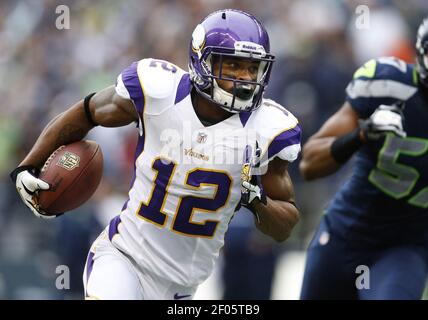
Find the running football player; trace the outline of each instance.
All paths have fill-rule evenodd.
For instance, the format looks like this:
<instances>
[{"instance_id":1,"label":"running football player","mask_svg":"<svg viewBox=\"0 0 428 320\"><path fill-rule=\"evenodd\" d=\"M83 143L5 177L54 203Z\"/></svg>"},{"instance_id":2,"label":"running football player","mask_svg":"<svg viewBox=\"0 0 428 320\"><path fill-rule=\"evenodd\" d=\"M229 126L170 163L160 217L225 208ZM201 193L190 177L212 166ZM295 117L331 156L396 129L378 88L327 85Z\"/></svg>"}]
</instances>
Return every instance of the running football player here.
<instances>
[{"instance_id":1,"label":"running football player","mask_svg":"<svg viewBox=\"0 0 428 320\"><path fill-rule=\"evenodd\" d=\"M279 242L286 240L298 220L299 212L295 205L292 183L287 172L288 164L296 159L300 150L300 127L296 118L282 106L262 96L267 85L274 60L270 50L268 34L262 24L252 15L236 10L220 10L206 17L194 30L190 44L188 73L168 61L145 59L133 63L118 76L116 85L90 95L51 121L42 133L31 151L12 175L24 201L38 217L47 217L37 205L37 190L49 188L46 183L37 178L37 171L52 152L59 146L83 139L94 126L117 127L136 122L140 131L135 154L135 170L128 201L93 245L88 256L84 275L85 293L87 299L188 299L193 296L198 285L209 276L223 243L228 224L241 205L249 207L255 214L256 227Z\"/></svg>"},{"instance_id":2,"label":"running football player","mask_svg":"<svg viewBox=\"0 0 428 320\"><path fill-rule=\"evenodd\" d=\"M301 299L421 299L426 282L428 269L428 55L428 19L424 19L418 30L416 46L417 56L416 66L392 57L386 57L370 60L355 72L353 79L346 89L347 100L340 110L329 119L315 135L311 137L304 147L300 171L308 181L335 173L356 152L356 157L351 178L339 191L329 205L309 248L301 295Z\"/></svg>"}]
</instances>

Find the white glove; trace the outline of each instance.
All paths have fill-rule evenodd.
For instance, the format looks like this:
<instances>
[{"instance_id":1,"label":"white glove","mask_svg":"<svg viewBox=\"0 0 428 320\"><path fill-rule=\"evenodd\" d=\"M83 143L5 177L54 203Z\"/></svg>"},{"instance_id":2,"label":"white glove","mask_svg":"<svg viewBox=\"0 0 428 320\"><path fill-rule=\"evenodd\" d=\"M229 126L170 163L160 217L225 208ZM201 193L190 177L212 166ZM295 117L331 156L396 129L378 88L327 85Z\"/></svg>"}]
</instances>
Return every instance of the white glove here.
<instances>
[{"instance_id":1,"label":"white glove","mask_svg":"<svg viewBox=\"0 0 428 320\"><path fill-rule=\"evenodd\" d=\"M30 171L34 171L34 168L28 167L19 167L11 173L12 180L16 181L15 182L16 188L21 198L26 206L32 211L34 215L40 218L49 219L55 218L55 215L47 215L44 211L40 209L37 200L38 190L47 190L50 188L49 184L42 180L34 176Z\"/></svg>"},{"instance_id":2,"label":"white glove","mask_svg":"<svg viewBox=\"0 0 428 320\"><path fill-rule=\"evenodd\" d=\"M406 133L403 129L403 124L404 118L401 107L394 105L380 105L370 117L370 118L362 122L361 127L365 136L369 140L376 140L388 132L391 132L400 137L406 137Z\"/></svg>"},{"instance_id":3,"label":"white glove","mask_svg":"<svg viewBox=\"0 0 428 320\"><path fill-rule=\"evenodd\" d=\"M261 186L257 185L251 183L246 181L242 181L242 188L245 190L244 193L248 193L248 204L251 204L256 198L261 202L266 204L266 196Z\"/></svg>"},{"instance_id":4,"label":"white glove","mask_svg":"<svg viewBox=\"0 0 428 320\"><path fill-rule=\"evenodd\" d=\"M253 175L253 170L260 165L260 157L261 151L256 141L256 147L254 153L249 151L250 154L246 151L244 155L244 162L243 166L241 170L241 204L247 207L257 198L261 202L265 204L267 203L267 199L261 183L261 175ZM251 148L248 149L251 150Z\"/></svg>"}]
</instances>

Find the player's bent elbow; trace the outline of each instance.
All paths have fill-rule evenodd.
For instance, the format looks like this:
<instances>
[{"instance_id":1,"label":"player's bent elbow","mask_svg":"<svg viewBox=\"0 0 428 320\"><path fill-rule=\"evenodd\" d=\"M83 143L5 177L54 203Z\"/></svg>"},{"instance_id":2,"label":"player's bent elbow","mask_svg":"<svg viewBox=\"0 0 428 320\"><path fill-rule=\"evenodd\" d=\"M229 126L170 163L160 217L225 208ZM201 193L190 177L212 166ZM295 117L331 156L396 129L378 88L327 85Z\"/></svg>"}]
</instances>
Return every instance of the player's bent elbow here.
<instances>
[{"instance_id":1,"label":"player's bent elbow","mask_svg":"<svg viewBox=\"0 0 428 320\"><path fill-rule=\"evenodd\" d=\"M297 208L293 206L291 210L287 210L287 220L283 227L281 228L282 230L276 234L271 236L273 239L278 242L283 242L289 238L292 232L292 231L299 221L300 219L300 214Z\"/></svg>"},{"instance_id":2,"label":"player's bent elbow","mask_svg":"<svg viewBox=\"0 0 428 320\"><path fill-rule=\"evenodd\" d=\"M291 230L287 230L277 235L272 235L272 237L276 242L280 243L285 241L289 238L291 234Z\"/></svg>"},{"instance_id":3,"label":"player's bent elbow","mask_svg":"<svg viewBox=\"0 0 428 320\"><path fill-rule=\"evenodd\" d=\"M330 161L326 161L323 159L308 159L303 158L299 165L299 170L301 175L305 181L310 181L325 177L334 173L340 168L340 164L333 163Z\"/></svg>"},{"instance_id":4,"label":"player's bent elbow","mask_svg":"<svg viewBox=\"0 0 428 320\"><path fill-rule=\"evenodd\" d=\"M304 180L309 181L316 179L317 177L315 170L313 170L313 168L307 161L303 159L300 163L299 165L299 169L300 173L304 179Z\"/></svg>"},{"instance_id":5,"label":"player's bent elbow","mask_svg":"<svg viewBox=\"0 0 428 320\"><path fill-rule=\"evenodd\" d=\"M273 238L277 243L281 243L285 241L289 238L290 234L289 232L288 234L278 237L273 237Z\"/></svg>"}]
</instances>

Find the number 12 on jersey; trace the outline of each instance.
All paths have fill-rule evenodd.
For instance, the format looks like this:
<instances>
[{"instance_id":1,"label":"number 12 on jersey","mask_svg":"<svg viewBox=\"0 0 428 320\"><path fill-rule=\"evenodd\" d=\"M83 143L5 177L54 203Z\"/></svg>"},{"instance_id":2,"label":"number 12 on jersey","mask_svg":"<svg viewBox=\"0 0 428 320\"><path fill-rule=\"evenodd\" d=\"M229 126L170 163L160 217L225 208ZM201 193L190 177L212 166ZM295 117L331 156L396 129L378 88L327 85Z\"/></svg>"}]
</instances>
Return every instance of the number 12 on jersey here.
<instances>
[{"instance_id":1,"label":"number 12 on jersey","mask_svg":"<svg viewBox=\"0 0 428 320\"><path fill-rule=\"evenodd\" d=\"M202 222L196 222L192 221L192 217L195 210L202 212L212 213L218 211L226 205L230 196L230 192L233 180L227 172L219 170L213 170L201 168L196 168L187 172L185 180L185 188L198 190L203 186L213 186L215 190L213 197L209 198L193 196L184 196L180 197L171 226L171 230L178 233L189 236L203 237L212 238L219 222L218 220L206 220ZM151 193L147 202L142 201L136 215L158 226L165 227L168 217L164 211L164 207L168 194L168 188L174 175L177 164L169 160L157 158L152 162L152 169L156 171Z\"/></svg>"}]
</instances>

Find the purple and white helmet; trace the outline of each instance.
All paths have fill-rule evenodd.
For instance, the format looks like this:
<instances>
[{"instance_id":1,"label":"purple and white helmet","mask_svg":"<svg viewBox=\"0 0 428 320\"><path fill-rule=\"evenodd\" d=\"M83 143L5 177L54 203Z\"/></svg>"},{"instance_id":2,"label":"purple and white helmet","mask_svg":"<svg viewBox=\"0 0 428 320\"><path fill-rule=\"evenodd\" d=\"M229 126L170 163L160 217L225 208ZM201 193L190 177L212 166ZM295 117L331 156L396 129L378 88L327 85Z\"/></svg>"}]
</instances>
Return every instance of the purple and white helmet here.
<instances>
[{"instance_id":1,"label":"purple and white helmet","mask_svg":"<svg viewBox=\"0 0 428 320\"><path fill-rule=\"evenodd\" d=\"M275 58L270 52L269 36L263 25L253 16L242 11L230 9L226 9L212 13L200 22L193 32L189 53L189 72L194 87L198 93L210 101L215 103L227 111L235 113L245 111L253 111L260 106L263 94L268 83L273 63ZM212 59L214 55L218 57L221 66L224 57L238 57L260 62L256 81L241 80L223 77L221 69L218 76L214 76ZM224 80L233 81L233 93L229 93L219 87L217 80Z\"/></svg>"}]
</instances>

